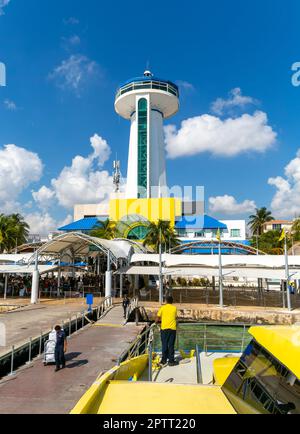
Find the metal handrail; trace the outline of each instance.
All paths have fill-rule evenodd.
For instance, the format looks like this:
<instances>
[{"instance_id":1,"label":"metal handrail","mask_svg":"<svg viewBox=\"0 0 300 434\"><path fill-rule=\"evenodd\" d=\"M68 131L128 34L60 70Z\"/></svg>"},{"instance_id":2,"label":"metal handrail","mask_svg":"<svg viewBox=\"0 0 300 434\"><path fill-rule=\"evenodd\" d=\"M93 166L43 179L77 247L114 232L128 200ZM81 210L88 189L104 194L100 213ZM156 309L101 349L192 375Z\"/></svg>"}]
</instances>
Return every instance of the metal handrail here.
<instances>
[{"instance_id":1,"label":"metal handrail","mask_svg":"<svg viewBox=\"0 0 300 434\"><path fill-rule=\"evenodd\" d=\"M154 330L158 327L156 324L152 324L149 328L149 326L140 334L136 338L130 345L129 348L124 351L121 355L118 360L118 364L126 360L129 360L134 357L148 353L149 347L153 342L154 336Z\"/></svg>"},{"instance_id":2,"label":"metal handrail","mask_svg":"<svg viewBox=\"0 0 300 434\"><path fill-rule=\"evenodd\" d=\"M197 383L199 384L203 384L203 379L201 365L200 354L200 350L198 345L196 345L196 354L197 372Z\"/></svg>"},{"instance_id":3,"label":"metal handrail","mask_svg":"<svg viewBox=\"0 0 300 434\"><path fill-rule=\"evenodd\" d=\"M153 80L151 81L147 81L143 82L143 81L140 82L138 81L130 83L122 87L117 91L116 95L116 99L117 99L121 96L129 92L136 90L145 89L149 89L162 90L162 91L170 93L178 97L179 97L179 92L178 88L176 88L169 83L161 81Z\"/></svg>"},{"instance_id":4,"label":"metal handrail","mask_svg":"<svg viewBox=\"0 0 300 434\"><path fill-rule=\"evenodd\" d=\"M107 311L109 309L113 306L113 298L110 296L105 298L101 301L97 308L97 319L99 320Z\"/></svg>"},{"instance_id":5,"label":"metal handrail","mask_svg":"<svg viewBox=\"0 0 300 434\"><path fill-rule=\"evenodd\" d=\"M197 338L197 342L198 348L203 350L206 354L210 351L222 351L235 352L242 353L244 350L247 334L247 326L243 324L243 331L241 336L235 337L221 337L222 342L218 343L215 342L216 338L209 335L209 330L208 332L210 326L214 327L216 324L208 323L210 324L201 324L205 329L197 331L195 330L184 330L184 328L178 327L177 332L177 350L179 350L179 336L185 336L193 338ZM225 324L218 324L223 326Z\"/></svg>"},{"instance_id":6,"label":"metal handrail","mask_svg":"<svg viewBox=\"0 0 300 434\"><path fill-rule=\"evenodd\" d=\"M130 304L127 310L126 315L126 324L129 320L130 316L138 307L139 301L138 297L135 297L131 299Z\"/></svg>"}]
</instances>

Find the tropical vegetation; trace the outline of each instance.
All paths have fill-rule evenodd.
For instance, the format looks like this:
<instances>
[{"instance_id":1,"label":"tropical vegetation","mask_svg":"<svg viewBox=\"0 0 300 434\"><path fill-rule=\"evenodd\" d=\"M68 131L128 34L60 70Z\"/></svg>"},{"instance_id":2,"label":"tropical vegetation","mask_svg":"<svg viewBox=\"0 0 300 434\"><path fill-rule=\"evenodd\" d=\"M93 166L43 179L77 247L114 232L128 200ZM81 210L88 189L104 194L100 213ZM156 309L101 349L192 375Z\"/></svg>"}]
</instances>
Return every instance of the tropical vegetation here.
<instances>
[{"instance_id":1,"label":"tropical vegetation","mask_svg":"<svg viewBox=\"0 0 300 434\"><path fill-rule=\"evenodd\" d=\"M180 244L180 242L177 237L177 235L174 229L171 225L169 221L158 220L157 224L156 222L149 223L148 231L143 243L144 245L152 248L155 252L159 252L160 245L162 245L162 251L166 252Z\"/></svg>"},{"instance_id":2,"label":"tropical vegetation","mask_svg":"<svg viewBox=\"0 0 300 434\"><path fill-rule=\"evenodd\" d=\"M284 252L284 241L279 241L281 235L281 231L277 230L271 230L273 231L268 231L264 233L259 236L255 236L251 239L251 243L252 247L257 248L261 251L267 254L276 255L282 255ZM290 244L289 240L287 244Z\"/></svg>"},{"instance_id":3,"label":"tropical vegetation","mask_svg":"<svg viewBox=\"0 0 300 434\"><path fill-rule=\"evenodd\" d=\"M104 221L99 221L97 224L93 229L90 234L91 236L103 239L110 240L111 240L117 237L116 223L108 219Z\"/></svg>"},{"instance_id":4,"label":"tropical vegetation","mask_svg":"<svg viewBox=\"0 0 300 434\"><path fill-rule=\"evenodd\" d=\"M19 214L12 214L10 215L0 214L0 249L1 253L5 252L9 252L16 248L16 247L25 243L27 239L29 232L29 225L25 221L23 217Z\"/></svg>"},{"instance_id":5,"label":"tropical vegetation","mask_svg":"<svg viewBox=\"0 0 300 434\"><path fill-rule=\"evenodd\" d=\"M265 207L261 207L263 208L256 209L256 213L255 214L250 216L249 219L249 223L248 223L251 230L252 234L259 235L259 236L263 234L264 224L273 220L275 219L272 215L271 211L270 211Z\"/></svg>"},{"instance_id":6,"label":"tropical vegetation","mask_svg":"<svg viewBox=\"0 0 300 434\"><path fill-rule=\"evenodd\" d=\"M293 241L300 241L300 218L298 218L294 220L293 225L291 231L291 235L293 239Z\"/></svg>"}]
</instances>

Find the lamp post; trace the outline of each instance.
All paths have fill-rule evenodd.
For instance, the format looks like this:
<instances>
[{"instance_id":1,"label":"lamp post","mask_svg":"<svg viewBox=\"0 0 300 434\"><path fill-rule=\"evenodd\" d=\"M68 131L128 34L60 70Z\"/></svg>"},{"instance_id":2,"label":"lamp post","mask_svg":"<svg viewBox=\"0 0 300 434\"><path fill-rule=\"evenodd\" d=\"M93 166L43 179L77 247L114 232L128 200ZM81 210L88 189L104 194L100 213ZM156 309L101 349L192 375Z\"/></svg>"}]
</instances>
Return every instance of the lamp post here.
<instances>
[{"instance_id":1,"label":"lamp post","mask_svg":"<svg viewBox=\"0 0 300 434\"><path fill-rule=\"evenodd\" d=\"M288 256L287 245L287 237L285 232L284 237L284 244L285 262L285 268L286 282L287 300L287 307L290 312L292 310L291 305L290 291L289 284L289 277L290 279L289 272Z\"/></svg>"},{"instance_id":2,"label":"lamp post","mask_svg":"<svg viewBox=\"0 0 300 434\"><path fill-rule=\"evenodd\" d=\"M219 228L217 233L218 247L219 265L219 292L220 296L219 297L220 307L222 308L224 307L223 296L223 281L222 262L221 241L221 233Z\"/></svg>"},{"instance_id":3,"label":"lamp post","mask_svg":"<svg viewBox=\"0 0 300 434\"><path fill-rule=\"evenodd\" d=\"M163 284L162 267L162 251L161 234L161 230L160 228L159 243L159 302L162 306L163 302Z\"/></svg>"}]
</instances>

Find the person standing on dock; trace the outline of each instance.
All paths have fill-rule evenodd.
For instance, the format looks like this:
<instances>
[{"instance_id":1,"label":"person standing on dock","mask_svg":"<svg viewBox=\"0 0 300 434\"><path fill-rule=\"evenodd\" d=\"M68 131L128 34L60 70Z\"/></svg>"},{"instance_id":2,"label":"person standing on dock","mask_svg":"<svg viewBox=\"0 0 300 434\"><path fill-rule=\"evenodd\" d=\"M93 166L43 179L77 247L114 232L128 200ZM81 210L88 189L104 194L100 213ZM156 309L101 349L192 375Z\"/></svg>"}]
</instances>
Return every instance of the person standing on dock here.
<instances>
[{"instance_id":1,"label":"person standing on dock","mask_svg":"<svg viewBox=\"0 0 300 434\"><path fill-rule=\"evenodd\" d=\"M64 369L66 364L65 359L65 353L67 350L67 344L66 337L65 333L59 325L55 326L56 336L55 356L55 360L56 366L55 372L59 371L61 368Z\"/></svg>"},{"instance_id":2,"label":"person standing on dock","mask_svg":"<svg viewBox=\"0 0 300 434\"><path fill-rule=\"evenodd\" d=\"M161 322L161 332L162 350L162 354L161 365L164 366L169 362L169 366L175 366L179 364L175 360L175 345L177 329L177 308L173 304L173 298L170 296L166 296L166 303L159 311L157 315L156 322L157 323Z\"/></svg>"},{"instance_id":3,"label":"person standing on dock","mask_svg":"<svg viewBox=\"0 0 300 434\"><path fill-rule=\"evenodd\" d=\"M126 294L123 300L123 304L122 302L124 313L124 318L128 317L127 316L127 314L128 308L130 304L130 300L127 294Z\"/></svg>"}]
</instances>

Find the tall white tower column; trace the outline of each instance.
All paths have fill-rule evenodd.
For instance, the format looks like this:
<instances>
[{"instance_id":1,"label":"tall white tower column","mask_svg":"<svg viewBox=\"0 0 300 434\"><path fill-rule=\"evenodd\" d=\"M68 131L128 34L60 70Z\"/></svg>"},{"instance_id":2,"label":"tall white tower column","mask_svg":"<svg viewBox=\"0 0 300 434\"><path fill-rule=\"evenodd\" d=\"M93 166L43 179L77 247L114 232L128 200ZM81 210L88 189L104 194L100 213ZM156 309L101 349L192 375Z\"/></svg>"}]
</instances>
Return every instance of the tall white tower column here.
<instances>
[{"instance_id":1,"label":"tall white tower column","mask_svg":"<svg viewBox=\"0 0 300 434\"><path fill-rule=\"evenodd\" d=\"M147 70L143 77L135 78L127 82L118 90L115 103L116 112L126 119L131 121L126 194L127 199L142 198L150 198L165 197L167 194L167 188L164 135L163 128L163 121L172 116L179 110L179 94L178 87L172 82L156 78Z\"/></svg>"}]
</instances>

